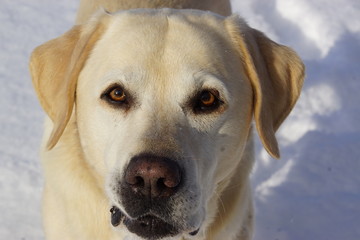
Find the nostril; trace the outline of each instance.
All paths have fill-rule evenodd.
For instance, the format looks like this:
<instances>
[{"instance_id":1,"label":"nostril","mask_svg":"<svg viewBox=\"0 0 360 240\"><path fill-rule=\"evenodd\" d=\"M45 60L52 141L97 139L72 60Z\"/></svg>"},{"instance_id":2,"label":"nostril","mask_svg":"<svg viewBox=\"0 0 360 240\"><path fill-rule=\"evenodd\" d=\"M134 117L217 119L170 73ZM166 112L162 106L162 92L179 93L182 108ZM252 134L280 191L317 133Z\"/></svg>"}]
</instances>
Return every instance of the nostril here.
<instances>
[{"instance_id":1,"label":"nostril","mask_svg":"<svg viewBox=\"0 0 360 240\"><path fill-rule=\"evenodd\" d=\"M137 187L144 187L145 183L143 178L140 176L138 176L134 179L136 179L136 182L132 185L135 185Z\"/></svg>"},{"instance_id":2,"label":"nostril","mask_svg":"<svg viewBox=\"0 0 360 240\"><path fill-rule=\"evenodd\" d=\"M164 178L160 178L160 180L159 178L156 184L158 189L161 190L165 189L169 186L166 186L165 181L165 179Z\"/></svg>"},{"instance_id":3,"label":"nostril","mask_svg":"<svg viewBox=\"0 0 360 240\"><path fill-rule=\"evenodd\" d=\"M140 176L135 173L131 172L126 174L126 179L125 179L128 184L133 185L139 185L143 184L144 180L141 176Z\"/></svg>"}]
</instances>

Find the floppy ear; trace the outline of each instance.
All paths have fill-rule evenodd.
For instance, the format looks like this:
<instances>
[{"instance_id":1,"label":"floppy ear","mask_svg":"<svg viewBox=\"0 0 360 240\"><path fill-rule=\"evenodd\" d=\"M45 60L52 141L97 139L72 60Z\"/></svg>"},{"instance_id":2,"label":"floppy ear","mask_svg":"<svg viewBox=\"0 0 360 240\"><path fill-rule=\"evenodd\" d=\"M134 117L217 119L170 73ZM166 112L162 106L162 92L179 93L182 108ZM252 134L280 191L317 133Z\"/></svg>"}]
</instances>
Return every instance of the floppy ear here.
<instances>
[{"instance_id":1,"label":"floppy ear","mask_svg":"<svg viewBox=\"0 0 360 240\"><path fill-rule=\"evenodd\" d=\"M50 137L47 144L47 148L51 149L55 146L62 134L71 116L75 98L75 92L77 80L89 54L99 37L103 32L105 27L101 21L90 21L89 23L82 25L75 26L70 30L58 38L51 40L36 48L31 55L30 64L30 70L33 84L40 102L43 108L53 122L54 126Z\"/></svg>"},{"instance_id":2,"label":"floppy ear","mask_svg":"<svg viewBox=\"0 0 360 240\"><path fill-rule=\"evenodd\" d=\"M304 65L296 53L291 49L285 46L279 45L268 38L262 33L249 27L243 20L236 16L232 16L226 19L226 26L233 42L234 42L239 53L242 59L243 66L247 76L251 82L254 94L254 116L258 133L261 140L265 148L272 157L276 158L280 157L277 141L275 137L275 132L291 111L300 94L304 79L305 71Z\"/></svg>"}]
</instances>

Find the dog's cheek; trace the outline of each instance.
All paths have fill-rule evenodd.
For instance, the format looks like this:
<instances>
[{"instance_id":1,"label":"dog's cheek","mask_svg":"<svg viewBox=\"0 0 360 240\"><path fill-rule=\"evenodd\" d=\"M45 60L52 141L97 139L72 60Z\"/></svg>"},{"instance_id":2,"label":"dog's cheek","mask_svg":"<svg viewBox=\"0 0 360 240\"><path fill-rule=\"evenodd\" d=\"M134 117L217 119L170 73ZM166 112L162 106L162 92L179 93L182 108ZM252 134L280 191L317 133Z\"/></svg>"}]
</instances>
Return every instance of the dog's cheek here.
<instances>
[{"instance_id":1,"label":"dog's cheek","mask_svg":"<svg viewBox=\"0 0 360 240\"><path fill-rule=\"evenodd\" d=\"M216 183L217 184L230 176L241 160L245 149L251 135L252 107L252 97L249 87L244 87L240 95L232 99L226 116L226 120L219 129L214 146L216 146L215 154L216 156L217 167L215 175Z\"/></svg>"},{"instance_id":2,"label":"dog's cheek","mask_svg":"<svg viewBox=\"0 0 360 240\"><path fill-rule=\"evenodd\" d=\"M226 179L231 175L238 164L241 160L242 153L246 144L245 137L240 135L234 136L229 136L223 137L222 141L218 143L217 151L216 156L216 169L213 178L216 185Z\"/></svg>"},{"instance_id":3,"label":"dog's cheek","mask_svg":"<svg viewBox=\"0 0 360 240\"><path fill-rule=\"evenodd\" d=\"M102 110L98 107L94 106L94 104L81 104L85 101L81 101L78 105L77 112L77 118L78 130L80 141L85 159L92 168L98 174L103 177L107 174L107 167L105 162L105 158L106 146L109 133L110 132L109 123L107 123L103 116Z\"/></svg>"}]
</instances>

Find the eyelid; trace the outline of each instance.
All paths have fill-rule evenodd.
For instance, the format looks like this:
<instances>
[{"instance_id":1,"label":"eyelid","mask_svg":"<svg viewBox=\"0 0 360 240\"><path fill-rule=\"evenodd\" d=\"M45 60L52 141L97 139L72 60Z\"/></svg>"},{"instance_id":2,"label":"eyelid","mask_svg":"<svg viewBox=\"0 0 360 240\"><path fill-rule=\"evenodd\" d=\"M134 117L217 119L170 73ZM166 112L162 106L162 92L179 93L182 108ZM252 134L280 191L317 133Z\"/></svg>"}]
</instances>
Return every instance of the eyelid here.
<instances>
[{"instance_id":1,"label":"eyelid","mask_svg":"<svg viewBox=\"0 0 360 240\"><path fill-rule=\"evenodd\" d=\"M207 91L211 93L214 97L222 103L226 102L225 101L224 99L223 101L223 98L219 90L218 90L214 88L204 88L197 92L196 96L200 96L203 92Z\"/></svg>"},{"instance_id":2,"label":"eyelid","mask_svg":"<svg viewBox=\"0 0 360 240\"><path fill-rule=\"evenodd\" d=\"M195 79L197 79L195 87L197 89L196 92L200 92L203 90L215 90L216 96L225 103L227 103L230 98L230 93L228 87L226 83L226 77L219 73L216 73L204 71L198 71L194 76Z\"/></svg>"},{"instance_id":3,"label":"eyelid","mask_svg":"<svg viewBox=\"0 0 360 240\"><path fill-rule=\"evenodd\" d=\"M122 85L117 83L114 83L105 88L105 90L103 90L101 96L106 95L104 94L109 94L113 89L117 88L121 88L125 90L125 89Z\"/></svg>"}]
</instances>

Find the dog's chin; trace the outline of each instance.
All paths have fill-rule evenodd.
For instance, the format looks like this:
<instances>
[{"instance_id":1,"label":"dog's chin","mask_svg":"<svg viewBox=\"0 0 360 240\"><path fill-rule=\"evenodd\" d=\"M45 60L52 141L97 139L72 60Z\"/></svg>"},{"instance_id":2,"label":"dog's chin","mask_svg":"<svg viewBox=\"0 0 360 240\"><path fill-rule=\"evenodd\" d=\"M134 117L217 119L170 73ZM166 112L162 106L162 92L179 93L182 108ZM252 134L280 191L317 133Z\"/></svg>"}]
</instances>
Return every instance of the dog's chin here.
<instances>
[{"instance_id":1,"label":"dog's chin","mask_svg":"<svg viewBox=\"0 0 360 240\"><path fill-rule=\"evenodd\" d=\"M155 216L151 215L147 215L134 219L130 219L125 216L123 222L129 231L145 239L150 240L161 239L167 237L172 237L178 235L180 231L174 226Z\"/></svg>"},{"instance_id":2,"label":"dog's chin","mask_svg":"<svg viewBox=\"0 0 360 240\"><path fill-rule=\"evenodd\" d=\"M133 219L128 217L124 214L117 208L113 207L111 211L112 215L111 223L115 227L122 223L128 230L130 232L144 239L149 240L156 240L165 238L174 237L181 234L183 231L179 228L154 215L149 214ZM193 236L197 234L199 230L198 230L188 233L188 234Z\"/></svg>"}]
</instances>

